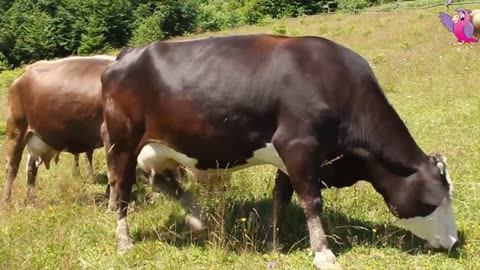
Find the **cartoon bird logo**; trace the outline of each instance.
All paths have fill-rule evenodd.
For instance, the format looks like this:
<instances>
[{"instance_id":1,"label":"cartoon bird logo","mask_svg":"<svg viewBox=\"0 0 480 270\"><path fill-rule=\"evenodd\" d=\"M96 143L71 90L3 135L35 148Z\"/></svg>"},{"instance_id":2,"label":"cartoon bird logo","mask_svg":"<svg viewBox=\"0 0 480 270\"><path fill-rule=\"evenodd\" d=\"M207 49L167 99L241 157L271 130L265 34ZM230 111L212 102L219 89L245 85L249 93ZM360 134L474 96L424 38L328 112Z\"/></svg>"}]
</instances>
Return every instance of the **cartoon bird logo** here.
<instances>
[{"instance_id":1,"label":"cartoon bird logo","mask_svg":"<svg viewBox=\"0 0 480 270\"><path fill-rule=\"evenodd\" d=\"M447 14L443 12L439 12L439 16L440 20L449 32L453 32L457 38L457 42L453 42L452 46L462 45L463 44L467 44L470 48L474 48L471 43L476 43L479 41L474 38L473 39L474 27L471 22L471 18L470 16L471 10L460 8L456 8L458 9L454 10L458 13L452 17Z\"/></svg>"}]
</instances>

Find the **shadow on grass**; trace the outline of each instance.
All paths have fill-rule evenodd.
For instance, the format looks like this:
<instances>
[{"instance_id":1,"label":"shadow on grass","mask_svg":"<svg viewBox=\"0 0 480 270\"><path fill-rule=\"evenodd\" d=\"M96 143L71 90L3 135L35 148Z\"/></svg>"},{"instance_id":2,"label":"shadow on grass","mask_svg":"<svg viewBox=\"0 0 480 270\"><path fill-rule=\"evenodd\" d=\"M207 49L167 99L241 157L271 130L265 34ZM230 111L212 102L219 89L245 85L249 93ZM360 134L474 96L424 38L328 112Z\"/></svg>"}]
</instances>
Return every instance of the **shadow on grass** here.
<instances>
[{"instance_id":1,"label":"shadow on grass","mask_svg":"<svg viewBox=\"0 0 480 270\"><path fill-rule=\"evenodd\" d=\"M234 252L247 251L264 253L268 252L267 243L268 236L271 232L270 226L271 222L272 202L265 199L257 201L228 201L224 203L215 204L215 208L205 208L207 213L204 218L207 229L202 232L193 232L185 222L185 216L179 213L172 214L164 226L149 230L137 230L133 236L134 241L138 242L147 241L163 241L180 248L191 244L203 247L207 244ZM408 231L393 225L378 223L351 218L342 213L330 208L325 208L321 217L323 226L328 238L329 247L335 254L340 255L350 251L353 246L362 246L380 248L395 248L412 255L432 253L425 245L426 242L418 238ZM304 212L298 205L293 203L287 208L284 220L280 223L282 230L279 240L282 246L282 252L288 252L309 248L308 232ZM465 243L465 236L463 232L459 232L459 246L450 252L444 251L450 258L459 258L459 251Z\"/></svg>"},{"instance_id":2,"label":"shadow on grass","mask_svg":"<svg viewBox=\"0 0 480 270\"><path fill-rule=\"evenodd\" d=\"M98 173L94 175L94 183L96 184L107 185L108 183L108 178L106 173Z\"/></svg>"}]
</instances>

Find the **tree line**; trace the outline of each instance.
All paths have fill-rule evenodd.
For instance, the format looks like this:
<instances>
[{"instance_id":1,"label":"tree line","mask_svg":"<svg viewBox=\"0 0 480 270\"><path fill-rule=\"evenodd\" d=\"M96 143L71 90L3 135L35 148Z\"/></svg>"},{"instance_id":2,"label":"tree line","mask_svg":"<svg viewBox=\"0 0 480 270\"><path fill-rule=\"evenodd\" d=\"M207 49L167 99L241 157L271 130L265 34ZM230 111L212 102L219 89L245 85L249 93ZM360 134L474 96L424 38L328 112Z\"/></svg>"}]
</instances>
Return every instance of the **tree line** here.
<instances>
[{"instance_id":1,"label":"tree line","mask_svg":"<svg viewBox=\"0 0 480 270\"><path fill-rule=\"evenodd\" d=\"M247 24L254 24L267 19L316 14L327 11L328 7L349 8L353 5L357 8L374 4L381 0L159 0L155 1L143 0L0 0L0 71L12 68L38 60L73 55L86 55L124 46L134 46L185 34L213 30L220 30Z\"/></svg>"}]
</instances>

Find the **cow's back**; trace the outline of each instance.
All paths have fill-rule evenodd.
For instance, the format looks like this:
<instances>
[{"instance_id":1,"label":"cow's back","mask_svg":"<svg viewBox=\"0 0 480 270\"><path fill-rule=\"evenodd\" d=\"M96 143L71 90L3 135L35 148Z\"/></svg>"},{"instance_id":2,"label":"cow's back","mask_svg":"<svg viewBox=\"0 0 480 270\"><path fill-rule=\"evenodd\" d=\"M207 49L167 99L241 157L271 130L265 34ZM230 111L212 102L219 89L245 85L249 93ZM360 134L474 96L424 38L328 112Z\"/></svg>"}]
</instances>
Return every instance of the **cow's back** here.
<instances>
[{"instance_id":1,"label":"cow's back","mask_svg":"<svg viewBox=\"0 0 480 270\"><path fill-rule=\"evenodd\" d=\"M356 53L340 45L319 37L286 37L266 35L241 35L237 36L217 37L184 41L154 42L147 46L131 49L119 55L117 62L109 67L102 76L103 92L106 97L106 109L113 108L106 117L116 117L110 122L118 122L121 129L110 133L110 137L121 136L132 130L119 123L127 121L139 131L146 130L139 147L149 140L161 140L186 155L196 157L199 161L198 167L215 167L217 159L224 167L239 159L249 158L255 150L265 147L277 130L280 120L287 124L288 119L308 119L312 128L325 128L315 126L319 115L332 118L328 127L330 134L339 133L340 121L346 121L356 107L353 103L362 102L353 97L362 95L357 85L369 80L374 83L375 79L366 61ZM375 91L382 96L380 89L372 88L367 91Z\"/></svg>"},{"instance_id":2,"label":"cow's back","mask_svg":"<svg viewBox=\"0 0 480 270\"><path fill-rule=\"evenodd\" d=\"M49 145L58 150L64 149L74 152L82 152L101 145L101 140L99 132L102 121L102 108L100 75L108 65L114 61L115 57L105 56L95 56L93 57L72 57L50 61L39 61L27 67L23 75L14 82L10 88L9 99L10 111L22 112L28 126L29 134L35 133Z\"/></svg>"}]
</instances>

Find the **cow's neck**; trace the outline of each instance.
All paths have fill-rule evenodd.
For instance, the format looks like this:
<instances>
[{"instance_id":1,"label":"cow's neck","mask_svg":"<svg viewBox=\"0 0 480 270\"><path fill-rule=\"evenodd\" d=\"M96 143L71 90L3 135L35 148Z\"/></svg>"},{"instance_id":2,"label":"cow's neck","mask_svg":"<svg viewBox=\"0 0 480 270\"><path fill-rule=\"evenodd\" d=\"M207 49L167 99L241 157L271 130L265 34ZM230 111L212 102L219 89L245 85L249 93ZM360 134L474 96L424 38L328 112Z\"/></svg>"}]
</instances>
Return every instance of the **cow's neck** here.
<instances>
[{"instance_id":1,"label":"cow's neck","mask_svg":"<svg viewBox=\"0 0 480 270\"><path fill-rule=\"evenodd\" d=\"M421 164L426 162L428 158L415 142L405 125L393 108L388 102L384 96L379 95L369 100L369 106L359 106L365 111L356 112L352 127L355 127L350 135L350 143L348 147L352 149L356 147L362 148L372 155L388 170L400 176L407 176L417 171Z\"/></svg>"}]
</instances>

